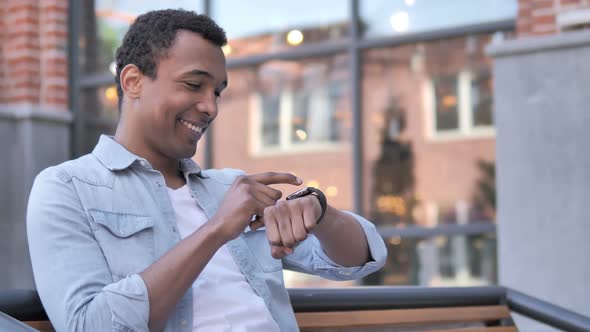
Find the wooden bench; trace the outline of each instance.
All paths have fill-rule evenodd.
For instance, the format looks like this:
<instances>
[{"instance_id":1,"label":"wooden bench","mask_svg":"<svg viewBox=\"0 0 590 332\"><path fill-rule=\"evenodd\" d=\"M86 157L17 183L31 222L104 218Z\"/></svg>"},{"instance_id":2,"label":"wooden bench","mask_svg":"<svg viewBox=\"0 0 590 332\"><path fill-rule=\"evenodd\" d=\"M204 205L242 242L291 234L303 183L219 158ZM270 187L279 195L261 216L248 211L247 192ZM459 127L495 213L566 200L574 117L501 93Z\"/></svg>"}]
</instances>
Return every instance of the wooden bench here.
<instances>
[{"instance_id":1,"label":"wooden bench","mask_svg":"<svg viewBox=\"0 0 590 332\"><path fill-rule=\"evenodd\" d=\"M414 309L377 310L365 311L308 312L296 313L297 322L302 331L326 331L330 330L339 331L350 329L369 328L375 331L378 327L382 332L384 327L397 328L407 328L412 327L412 331L447 332L514 332L518 331L510 318L510 309L506 306L484 306ZM24 323L42 332L54 332L53 328L49 321L25 321ZM510 322L510 326L499 326L503 323Z\"/></svg>"}]
</instances>

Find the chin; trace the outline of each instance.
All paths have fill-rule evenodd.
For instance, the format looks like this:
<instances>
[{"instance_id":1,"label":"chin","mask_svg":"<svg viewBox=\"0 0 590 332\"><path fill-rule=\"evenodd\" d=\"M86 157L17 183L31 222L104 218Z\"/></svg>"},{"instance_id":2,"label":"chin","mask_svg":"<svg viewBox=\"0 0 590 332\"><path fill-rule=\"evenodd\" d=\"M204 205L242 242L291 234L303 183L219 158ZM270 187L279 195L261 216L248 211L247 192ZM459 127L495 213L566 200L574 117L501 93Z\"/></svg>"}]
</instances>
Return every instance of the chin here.
<instances>
[{"instance_id":1,"label":"chin","mask_svg":"<svg viewBox=\"0 0 590 332\"><path fill-rule=\"evenodd\" d=\"M178 159L184 159L191 158L196 154L197 148L196 143L192 148L188 149L189 148L182 150Z\"/></svg>"}]
</instances>

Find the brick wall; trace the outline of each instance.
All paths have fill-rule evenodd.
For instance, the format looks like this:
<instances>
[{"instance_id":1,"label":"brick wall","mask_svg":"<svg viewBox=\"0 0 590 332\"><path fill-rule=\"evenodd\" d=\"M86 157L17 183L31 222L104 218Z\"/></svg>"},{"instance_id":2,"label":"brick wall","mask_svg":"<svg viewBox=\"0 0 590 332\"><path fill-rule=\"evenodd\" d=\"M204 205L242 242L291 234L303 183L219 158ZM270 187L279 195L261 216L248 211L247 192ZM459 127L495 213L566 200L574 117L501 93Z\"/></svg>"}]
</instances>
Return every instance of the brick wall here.
<instances>
[{"instance_id":1,"label":"brick wall","mask_svg":"<svg viewBox=\"0 0 590 332\"><path fill-rule=\"evenodd\" d=\"M5 0L0 2L0 104L26 104L39 105L66 110L68 85L67 78L67 0Z\"/></svg>"},{"instance_id":2,"label":"brick wall","mask_svg":"<svg viewBox=\"0 0 590 332\"><path fill-rule=\"evenodd\" d=\"M529 36L554 34L564 30L575 29L583 27L587 27L590 20L590 4L590 0L519 0L519 8L517 22L517 34L524 37ZM570 25L572 18L576 21L582 16L589 17L588 22L584 23Z\"/></svg>"}]
</instances>

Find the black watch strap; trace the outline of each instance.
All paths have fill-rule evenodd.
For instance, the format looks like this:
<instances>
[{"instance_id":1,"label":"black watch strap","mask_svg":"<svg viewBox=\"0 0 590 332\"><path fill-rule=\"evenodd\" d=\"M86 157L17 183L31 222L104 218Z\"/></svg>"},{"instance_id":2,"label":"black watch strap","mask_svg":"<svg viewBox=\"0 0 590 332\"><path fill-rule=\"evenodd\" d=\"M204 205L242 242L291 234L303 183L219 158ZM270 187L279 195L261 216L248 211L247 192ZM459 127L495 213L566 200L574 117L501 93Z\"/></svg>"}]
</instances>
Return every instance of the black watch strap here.
<instances>
[{"instance_id":1,"label":"black watch strap","mask_svg":"<svg viewBox=\"0 0 590 332\"><path fill-rule=\"evenodd\" d=\"M318 198L320 205L322 210L319 218L316 222L318 225L322 220L324 216L327 209L327 201L326 197L323 192L316 188L312 187L307 187L299 190L287 196L285 200L291 200L303 197L309 195L313 195Z\"/></svg>"}]
</instances>

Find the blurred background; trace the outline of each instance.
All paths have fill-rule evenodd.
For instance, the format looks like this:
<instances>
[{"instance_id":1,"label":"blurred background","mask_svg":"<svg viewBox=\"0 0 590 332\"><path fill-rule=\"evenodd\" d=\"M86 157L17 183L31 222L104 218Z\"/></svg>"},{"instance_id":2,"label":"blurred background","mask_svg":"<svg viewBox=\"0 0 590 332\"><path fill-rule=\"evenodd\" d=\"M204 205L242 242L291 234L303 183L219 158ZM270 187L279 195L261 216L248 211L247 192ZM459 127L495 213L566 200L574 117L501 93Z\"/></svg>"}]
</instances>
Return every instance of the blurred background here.
<instances>
[{"instance_id":1,"label":"blurred background","mask_svg":"<svg viewBox=\"0 0 590 332\"><path fill-rule=\"evenodd\" d=\"M587 182L590 177L590 158L586 152L590 76L590 31L590 0L327 0L323 1L213 0L136 1L132 0L1 0L0 5L0 206L0 289L34 288L26 240L25 219L27 197L35 175L46 167L90 152L101 134L113 134L118 117L113 56L129 25L142 12L165 8L182 8L210 15L228 34L229 42L223 49L228 60L229 86L220 100L220 116L199 146L195 159L203 168L239 168L251 173L273 170L293 172L303 178L306 185L321 188L335 207L357 212L375 222L387 244L390 256L383 270L355 283L332 282L296 273L284 274L288 287L322 287L364 285L458 286L503 284L590 315L590 262L585 255L590 249L586 236L590 235Z\"/></svg>"}]
</instances>

